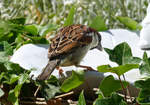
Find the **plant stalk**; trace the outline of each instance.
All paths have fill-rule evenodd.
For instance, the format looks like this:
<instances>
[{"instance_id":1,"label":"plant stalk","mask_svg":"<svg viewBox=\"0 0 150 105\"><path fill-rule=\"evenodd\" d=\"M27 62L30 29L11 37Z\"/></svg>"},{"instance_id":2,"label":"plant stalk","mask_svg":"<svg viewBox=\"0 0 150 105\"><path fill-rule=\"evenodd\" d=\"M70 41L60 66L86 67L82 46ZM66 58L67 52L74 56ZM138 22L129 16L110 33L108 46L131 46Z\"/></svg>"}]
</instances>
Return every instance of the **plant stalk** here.
<instances>
[{"instance_id":1,"label":"plant stalk","mask_svg":"<svg viewBox=\"0 0 150 105\"><path fill-rule=\"evenodd\" d=\"M123 84L119 75L118 76L118 77L120 81L121 86L123 91L123 93L125 96L125 101L127 99L126 94L125 88Z\"/></svg>"}]
</instances>

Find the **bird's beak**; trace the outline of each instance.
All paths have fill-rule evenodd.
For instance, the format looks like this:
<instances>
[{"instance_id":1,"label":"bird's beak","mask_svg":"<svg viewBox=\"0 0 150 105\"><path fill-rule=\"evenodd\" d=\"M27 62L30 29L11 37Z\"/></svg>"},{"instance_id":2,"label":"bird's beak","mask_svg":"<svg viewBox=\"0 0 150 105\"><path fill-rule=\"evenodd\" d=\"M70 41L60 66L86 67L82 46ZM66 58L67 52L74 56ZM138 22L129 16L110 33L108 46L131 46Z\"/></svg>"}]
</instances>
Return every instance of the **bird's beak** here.
<instances>
[{"instance_id":1,"label":"bird's beak","mask_svg":"<svg viewBox=\"0 0 150 105\"><path fill-rule=\"evenodd\" d=\"M96 48L101 51L103 51L103 49L101 44L100 42Z\"/></svg>"}]
</instances>

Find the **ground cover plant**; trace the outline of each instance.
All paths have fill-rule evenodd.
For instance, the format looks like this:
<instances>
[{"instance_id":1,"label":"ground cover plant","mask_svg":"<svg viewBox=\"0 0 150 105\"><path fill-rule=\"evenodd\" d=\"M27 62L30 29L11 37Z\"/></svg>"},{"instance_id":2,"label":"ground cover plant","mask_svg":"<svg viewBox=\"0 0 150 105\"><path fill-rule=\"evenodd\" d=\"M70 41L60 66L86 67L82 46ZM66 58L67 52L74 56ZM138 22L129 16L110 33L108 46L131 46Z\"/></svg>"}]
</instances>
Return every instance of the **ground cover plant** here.
<instances>
[{"instance_id":1,"label":"ground cover plant","mask_svg":"<svg viewBox=\"0 0 150 105\"><path fill-rule=\"evenodd\" d=\"M26 18L18 18L3 20L5 19L0 19L0 104L5 105L10 105L33 104L31 103L25 103L28 102L35 102L34 104L43 104L54 105L54 104L58 105L62 104L62 100L68 100L66 99L76 98L75 100L77 105L84 105L88 104L99 105L145 105L150 104L150 99L149 101L150 93L149 84L150 78L149 80L150 70L150 61L145 51L142 59L133 56L130 46L125 42L118 45L113 49L109 49L105 48L104 49L108 54L110 60L117 63L119 65L116 67L112 67L109 65L100 65L97 67L97 71L106 73L107 72L115 73L118 77L117 81L112 75L110 75L104 78L95 92L96 98L88 101L84 95L85 94L84 89L77 98L72 96L72 90L80 86L84 81L85 77L85 73L83 70L79 71L72 70L72 76L71 76L62 82L57 78L55 76L51 76L48 80L44 81L40 81L32 80L32 77L29 76L29 73L33 70L26 70L22 68L17 64L15 64L9 61L15 50L16 50L20 47L25 44L31 43L38 44L46 44L51 43L47 40L50 35L54 35L56 30L61 27L70 25L75 23L74 17L76 13L77 7L73 5L62 25L58 24L52 24L52 23L41 25L43 24L26 24ZM124 72L125 73L135 68L139 68L141 74L145 74L148 76L142 80L136 81L134 85L141 90L139 94L138 97L131 97L127 95L128 87L129 83L125 80ZM127 28L131 30L140 30L142 27L134 20L128 17L121 16L117 16L115 21L119 21L121 25L122 24ZM99 31L105 31L109 29L106 22L101 15L98 15L89 22L89 26ZM118 93L118 90L122 90L122 94ZM122 75L124 78L122 81L121 78Z\"/></svg>"}]
</instances>

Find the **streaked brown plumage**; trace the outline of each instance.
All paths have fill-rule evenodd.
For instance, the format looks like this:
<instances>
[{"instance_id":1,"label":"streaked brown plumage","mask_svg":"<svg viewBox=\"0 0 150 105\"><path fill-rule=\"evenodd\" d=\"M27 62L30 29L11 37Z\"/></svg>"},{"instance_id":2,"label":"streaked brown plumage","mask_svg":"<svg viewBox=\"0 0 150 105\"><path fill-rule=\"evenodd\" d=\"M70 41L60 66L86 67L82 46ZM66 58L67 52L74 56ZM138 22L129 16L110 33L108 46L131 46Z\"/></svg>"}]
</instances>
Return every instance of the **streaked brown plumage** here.
<instances>
[{"instance_id":1,"label":"streaked brown plumage","mask_svg":"<svg viewBox=\"0 0 150 105\"><path fill-rule=\"evenodd\" d=\"M78 25L73 25L65 27L59 30L55 37L52 40L51 38L51 43L49 48L48 51L48 55L49 61L46 67L45 67L43 71L38 77L39 80L43 80L48 79L48 78L55 68L61 66L69 66L73 65L78 66L82 59L90 49L97 48L100 50L102 50L101 41L101 35L95 30L85 25L76 24Z\"/></svg>"}]
</instances>

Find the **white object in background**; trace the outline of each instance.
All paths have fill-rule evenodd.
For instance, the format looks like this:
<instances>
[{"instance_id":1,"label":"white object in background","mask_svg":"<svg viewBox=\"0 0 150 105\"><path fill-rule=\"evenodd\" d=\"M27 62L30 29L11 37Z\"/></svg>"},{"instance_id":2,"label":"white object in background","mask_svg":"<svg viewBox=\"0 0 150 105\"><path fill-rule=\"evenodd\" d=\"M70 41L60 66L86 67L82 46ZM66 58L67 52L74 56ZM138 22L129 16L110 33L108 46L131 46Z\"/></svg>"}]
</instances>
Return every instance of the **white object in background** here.
<instances>
[{"instance_id":1,"label":"white object in background","mask_svg":"<svg viewBox=\"0 0 150 105\"><path fill-rule=\"evenodd\" d=\"M142 27L143 27L140 33L140 38L139 47L144 50L145 49L150 49L150 5L149 3L147 10L147 14L143 21L142 22Z\"/></svg>"},{"instance_id":2,"label":"white object in background","mask_svg":"<svg viewBox=\"0 0 150 105\"><path fill-rule=\"evenodd\" d=\"M34 75L36 78L41 72L41 71L46 65L48 61L47 52L47 48L48 50L49 45L43 45L41 44L37 45L31 44L27 44L22 46L12 55L14 56L12 56L10 61L18 64L25 69L29 70L33 69L33 70L30 75Z\"/></svg>"}]
</instances>

